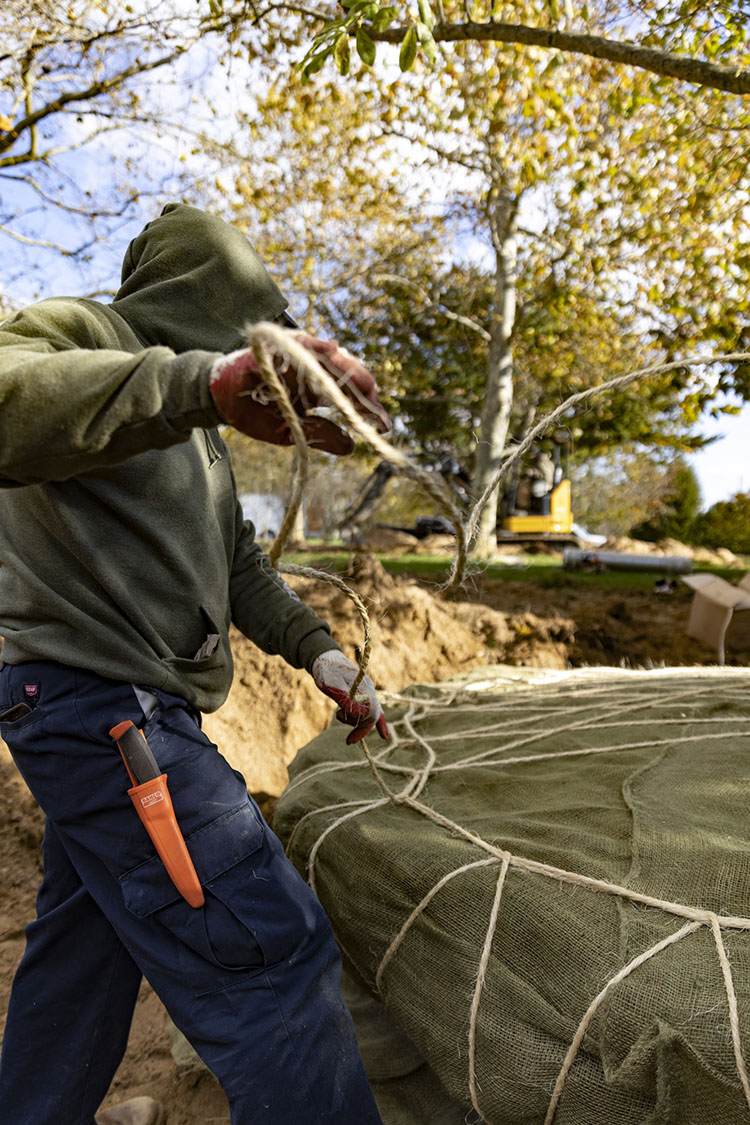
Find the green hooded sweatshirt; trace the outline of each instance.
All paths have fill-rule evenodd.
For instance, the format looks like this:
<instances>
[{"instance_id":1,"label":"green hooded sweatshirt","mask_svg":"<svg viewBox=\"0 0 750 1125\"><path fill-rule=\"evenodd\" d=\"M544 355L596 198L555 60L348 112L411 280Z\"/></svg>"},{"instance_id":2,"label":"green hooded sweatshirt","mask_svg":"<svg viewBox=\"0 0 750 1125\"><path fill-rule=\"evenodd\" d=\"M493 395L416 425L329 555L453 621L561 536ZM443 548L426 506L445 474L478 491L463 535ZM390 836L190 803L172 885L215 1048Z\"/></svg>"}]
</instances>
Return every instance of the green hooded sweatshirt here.
<instances>
[{"instance_id":1,"label":"green hooded sweatshirt","mask_svg":"<svg viewBox=\"0 0 750 1125\"><path fill-rule=\"evenodd\" d=\"M255 542L253 525L243 520L228 451L217 431L218 419L207 387L215 358L241 345L244 325L281 315L287 303L244 236L224 221L182 204L171 204L130 244L123 263L122 285L111 305L71 297L41 301L0 325L0 632L5 636L4 662L50 659L95 671L104 676L178 694L203 711L213 711L224 701L233 677L228 632L230 621L262 649L308 671L317 654L336 647L327 626L286 587ZM212 633L213 652L196 655Z\"/></svg>"}]
</instances>

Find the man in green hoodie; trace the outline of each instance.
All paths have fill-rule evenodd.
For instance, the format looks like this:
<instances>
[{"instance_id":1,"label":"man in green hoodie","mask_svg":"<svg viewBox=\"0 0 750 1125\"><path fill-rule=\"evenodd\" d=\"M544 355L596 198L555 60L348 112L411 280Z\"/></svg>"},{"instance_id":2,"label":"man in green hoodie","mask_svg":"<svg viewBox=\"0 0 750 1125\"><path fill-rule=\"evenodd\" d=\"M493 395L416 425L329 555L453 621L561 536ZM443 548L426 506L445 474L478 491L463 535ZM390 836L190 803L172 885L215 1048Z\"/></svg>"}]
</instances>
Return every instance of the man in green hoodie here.
<instances>
[{"instance_id":1,"label":"man in green hoodie","mask_svg":"<svg viewBox=\"0 0 750 1125\"><path fill-rule=\"evenodd\" d=\"M270 566L241 514L228 452L215 427L225 420L257 439L286 445L291 438L278 409L251 392L262 382L252 352L242 345L246 324L285 320L286 301L239 230L194 208L172 203L130 244L124 261L121 287L111 305L68 298L42 301L0 325L0 631L5 637L0 684L0 731L46 816L43 882L12 993L0 1064L0 1125L91 1125L124 1052L140 978L146 975L175 1021L220 1081L229 1099L233 1125L374 1125L380 1120L359 1060L353 1029L338 990L339 956L323 911L264 824L241 779L200 731L200 714L220 707L232 683L231 622L265 651L311 672L357 740L374 727L387 738L385 719L369 679L349 698L356 668L340 651L327 626L293 594ZM161 771L167 774L175 811L202 886L206 903L194 909L176 891L126 795L129 781L109 728L128 719L144 731ZM301 334L298 341L324 361L363 415L383 430L389 427L371 375L336 344ZM329 420L305 414L312 400L288 365L282 371L310 444L340 454L352 448L349 437Z\"/></svg>"}]
</instances>

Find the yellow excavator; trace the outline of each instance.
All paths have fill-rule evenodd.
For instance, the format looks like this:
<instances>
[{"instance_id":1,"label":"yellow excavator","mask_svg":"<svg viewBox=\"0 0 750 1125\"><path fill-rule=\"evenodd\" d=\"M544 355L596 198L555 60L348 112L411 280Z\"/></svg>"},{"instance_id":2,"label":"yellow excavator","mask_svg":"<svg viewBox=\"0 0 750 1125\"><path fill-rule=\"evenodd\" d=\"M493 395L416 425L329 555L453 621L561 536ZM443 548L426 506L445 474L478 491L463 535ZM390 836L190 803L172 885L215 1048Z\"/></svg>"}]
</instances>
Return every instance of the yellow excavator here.
<instances>
[{"instance_id":1,"label":"yellow excavator","mask_svg":"<svg viewBox=\"0 0 750 1125\"><path fill-rule=\"evenodd\" d=\"M522 543L545 542L561 546L578 544L579 540L573 529L574 520L571 508L571 485L567 470L568 454L568 441L557 438L553 454L537 449L532 451L526 461L518 466L517 471L501 502L498 526L498 542L515 542Z\"/></svg>"},{"instance_id":2,"label":"yellow excavator","mask_svg":"<svg viewBox=\"0 0 750 1125\"><path fill-rule=\"evenodd\" d=\"M522 465L518 465L514 476L500 503L497 528L498 543L547 543L560 546L580 545L580 540L573 530L573 517L571 509L571 484L567 474L568 448L567 437L556 436L553 455L537 448L532 450ZM345 537L356 539L371 518L387 483L398 471L388 462L382 461L364 482L355 498L341 518L340 526ZM396 527L392 525L376 525L411 533L420 539L429 534L452 532L451 526L443 515L418 518L414 527ZM455 488L468 484L468 477L457 478L457 465L446 466L444 457L440 467L447 482Z\"/></svg>"},{"instance_id":3,"label":"yellow excavator","mask_svg":"<svg viewBox=\"0 0 750 1125\"><path fill-rule=\"evenodd\" d=\"M571 507L571 485L569 479L563 478L551 490L548 495L548 511L542 512L513 511L503 516L500 529L503 533L507 532L515 537L522 536L563 536L573 539L573 517Z\"/></svg>"}]
</instances>

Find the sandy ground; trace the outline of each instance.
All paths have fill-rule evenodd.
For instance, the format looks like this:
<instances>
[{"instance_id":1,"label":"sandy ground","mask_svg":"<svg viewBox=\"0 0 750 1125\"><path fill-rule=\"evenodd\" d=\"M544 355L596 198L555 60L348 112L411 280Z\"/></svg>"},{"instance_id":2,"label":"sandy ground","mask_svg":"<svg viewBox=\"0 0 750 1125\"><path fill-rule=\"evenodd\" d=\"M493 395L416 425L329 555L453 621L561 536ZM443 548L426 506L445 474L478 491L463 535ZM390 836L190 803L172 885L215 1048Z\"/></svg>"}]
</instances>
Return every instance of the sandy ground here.
<instances>
[{"instance_id":1,"label":"sandy ground","mask_svg":"<svg viewBox=\"0 0 750 1125\"><path fill-rule=\"evenodd\" d=\"M588 665L639 667L711 664L715 654L684 635L692 592L679 585L671 598L645 592L581 589L561 579L551 586L477 576L458 598L386 574L378 564L363 556L352 568L351 581L368 603L374 635L370 672L379 689L397 691L410 683L439 680L488 662L555 668ZM238 635L235 639L236 680L229 698L221 710L206 719L206 729L232 763L244 772L251 792L277 795L285 783L287 765L299 748L329 723L334 706L317 692L308 674L291 670L277 658L266 657ZM132 1028L129 1046L106 1103L111 1104L139 1094L152 1094L169 1108L169 1125L203 1125L229 1122L225 1098L211 1076L175 1062L171 1053L164 1010L148 986L144 985ZM23 949L23 928L33 915L35 889L40 873L39 848L43 818L16 773L5 748L0 748L0 1012L5 1012L13 972ZM361 625L351 602L341 593L308 580L295 579L291 582L332 626L335 635L349 653L362 641ZM729 634L729 663L750 664L750 646L739 627Z\"/></svg>"}]
</instances>

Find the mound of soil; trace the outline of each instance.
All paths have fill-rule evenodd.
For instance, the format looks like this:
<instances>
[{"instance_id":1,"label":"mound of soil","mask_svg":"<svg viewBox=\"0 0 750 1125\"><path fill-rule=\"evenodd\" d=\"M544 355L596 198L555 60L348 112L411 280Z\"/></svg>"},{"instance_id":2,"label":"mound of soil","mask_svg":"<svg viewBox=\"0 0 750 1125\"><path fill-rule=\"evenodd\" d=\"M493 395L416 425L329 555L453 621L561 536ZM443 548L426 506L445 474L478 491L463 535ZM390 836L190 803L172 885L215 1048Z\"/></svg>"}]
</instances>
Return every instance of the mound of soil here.
<instances>
[{"instance_id":1,"label":"mound of soil","mask_svg":"<svg viewBox=\"0 0 750 1125\"><path fill-rule=\"evenodd\" d=\"M625 537L618 537L607 540L602 549L630 553L664 556L678 556L690 558L700 565L708 566L727 567L742 569L744 565L743 561L727 548L712 549L705 547L688 545L671 538L667 538L654 543Z\"/></svg>"},{"instance_id":2,"label":"mound of soil","mask_svg":"<svg viewBox=\"0 0 750 1125\"><path fill-rule=\"evenodd\" d=\"M549 586L474 575L471 588L457 597L423 584L390 575L365 554L351 561L349 579L367 603L374 637L370 673L380 691L398 691L410 683L438 680L489 662L553 668L601 664L634 667L713 663L716 654L684 636L691 592L679 585L671 597L660 597L649 591L607 591L572 583L563 573ZM318 692L307 673L293 670L278 658L267 657L238 634L233 640L237 675L230 696L219 712L206 718L205 729L235 766L244 772L251 791L278 795L286 781L286 767L297 750L329 724L335 706ZM106 1104L149 1093L169 1107L169 1125L221 1125L229 1121L225 1098L212 1076L172 1057L164 1010L147 985L142 988L126 1057L117 1075ZM0 751L0 862L2 866L0 921L0 1012L5 1013L12 975L23 948L23 927L32 918L40 865L41 815L2 747ZM332 631L350 656L362 642L362 626L352 602L341 592L319 582L295 577L289 582L331 625ZM735 662L750 663L750 653L733 653L730 634L729 652Z\"/></svg>"},{"instance_id":3,"label":"mound of soil","mask_svg":"<svg viewBox=\"0 0 750 1125\"><path fill-rule=\"evenodd\" d=\"M503 613L470 604L460 612L424 587L409 580L389 575L379 563L364 554L355 556L344 576L368 606L372 639L372 657L367 671L380 691L398 691L413 682L438 680L486 661L487 643L478 622L484 620L495 645L511 645L513 636ZM336 707L320 694L308 673L291 669L281 658L266 656L239 634L234 635L235 680L229 697L218 713L205 718L204 729L248 779L251 789L278 794L286 783L286 766L298 749L328 725ZM287 576L290 586L330 624L333 635L352 660L364 643L363 623L350 597L321 580Z\"/></svg>"}]
</instances>

